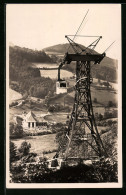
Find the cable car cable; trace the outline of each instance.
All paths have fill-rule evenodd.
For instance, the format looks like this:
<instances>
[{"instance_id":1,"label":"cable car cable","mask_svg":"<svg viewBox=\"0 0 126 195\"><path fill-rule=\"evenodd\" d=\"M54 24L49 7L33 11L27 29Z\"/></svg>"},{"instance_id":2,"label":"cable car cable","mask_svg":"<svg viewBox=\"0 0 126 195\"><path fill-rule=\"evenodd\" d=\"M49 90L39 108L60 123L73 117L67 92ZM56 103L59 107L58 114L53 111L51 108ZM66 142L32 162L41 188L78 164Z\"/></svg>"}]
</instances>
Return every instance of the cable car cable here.
<instances>
[{"instance_id":1,"label":"cable car cable","mask_svg":"<svg viewBox=\"0 0 126 195\"><path fill-rule=\"evenodd\" d=\"M84 21L89 11L89 9L88 9L80 25L78 29L73 38L73 42L75 38L76 37L78 32L79 32L80 28ZM69 49L71 45L70 44L67 50L67 53Z\"/></svg>"}]
</instances>

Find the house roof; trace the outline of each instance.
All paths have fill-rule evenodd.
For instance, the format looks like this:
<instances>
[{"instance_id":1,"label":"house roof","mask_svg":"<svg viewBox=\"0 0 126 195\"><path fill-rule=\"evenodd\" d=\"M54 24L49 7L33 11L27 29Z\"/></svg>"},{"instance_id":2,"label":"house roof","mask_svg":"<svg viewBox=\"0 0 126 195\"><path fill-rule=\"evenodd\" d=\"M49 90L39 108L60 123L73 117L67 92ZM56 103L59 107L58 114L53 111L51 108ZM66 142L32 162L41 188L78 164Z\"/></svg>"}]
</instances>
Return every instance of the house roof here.
<instances>
[{"instance_id":1,"label":"house roof","mask_svg":"<svg viewBox=\"0 0 126 195\"><path fill-rule=\"evenodd\" d=\"M26 122L48 122L42 117L37 117L31 110L26 116Z\"/></svg>"},{"instance_id":2,"label":"house roof","mask_svg":"<svg viewBox=\"0 0 126 195\"><path fill-rule=\"evenodd\" d=\"M35 115L31 110L26 116L26 121L29 122L37 122L37 120Z\"/></svg>"}]
</instances>

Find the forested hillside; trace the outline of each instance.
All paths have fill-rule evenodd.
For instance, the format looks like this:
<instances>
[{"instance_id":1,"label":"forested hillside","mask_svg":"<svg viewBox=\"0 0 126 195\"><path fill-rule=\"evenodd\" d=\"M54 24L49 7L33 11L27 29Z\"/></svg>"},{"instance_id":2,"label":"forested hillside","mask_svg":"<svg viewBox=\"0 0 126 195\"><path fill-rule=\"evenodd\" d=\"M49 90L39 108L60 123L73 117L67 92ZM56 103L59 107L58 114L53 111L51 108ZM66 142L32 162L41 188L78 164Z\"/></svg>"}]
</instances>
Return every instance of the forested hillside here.
<instances>
[{"instance_id":1,"label":"forested hillside","mask_svg":"<svg viewBox=\"0 0 126 195\"><path fill-rule=\"evenodd\" d=\"M24 48L22 48L18 46L11 47L10 45L9 52L9 53L11 57L15 57L16 64L17 62L18 64L17 58L18 56L18 60L20 58L25 59L30 62L36 62L51 63L53 62L51 58L43 51L34 50L23 47Z\"/></svg>"},{"instance_id":2,"label":"forested hillside","mask_svg":"<svg viewBox=\"0 0 126 195\"><path fill-rule=\"evenodd\" d=\"M53 93L55 89L55 83L49 78L45 78L40 76L40 71L32 65L32 62L41 62L50 63L53 61L52 60L48 55L41 51L35 51L25 48L21 48L16 46L14 47L10 47L9 50L9 69L10 87L13 89L21 93L22 94L26 93L32 96L43 98L48 94L48 91L51 91Z\"/></svg>"}]
</instances>

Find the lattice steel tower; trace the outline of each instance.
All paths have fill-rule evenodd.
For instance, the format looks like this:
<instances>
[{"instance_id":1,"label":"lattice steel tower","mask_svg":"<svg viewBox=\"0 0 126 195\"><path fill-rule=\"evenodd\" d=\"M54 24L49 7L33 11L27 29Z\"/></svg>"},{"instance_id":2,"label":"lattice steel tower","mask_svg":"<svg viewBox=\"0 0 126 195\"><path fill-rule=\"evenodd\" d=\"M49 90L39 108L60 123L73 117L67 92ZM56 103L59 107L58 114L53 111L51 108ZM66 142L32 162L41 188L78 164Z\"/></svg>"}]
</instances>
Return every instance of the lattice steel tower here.
<instances>
[{"instance_id":1,"label":"lattice steel tower","mask_svg":"<svg viewBox=\"0 0 126 195\"><path fill-rule=\"evenodd\" d=\"M58 71L58 80L62 82L60 78L60 70L65 63L68 64L74 61L76 62L76 77L75 92L75 96L73 108L66 135L66 142L65 151L64 155L65 159L72 157L76 157L85 159L89 159L93 157L94 156L107 156L107 154L104 147L97 128L94 116L92 104L91 95L90 85L92 81L91 73L90 72L92 63L93 64L99 64L104 57L105 57L105 53L101 54L97 54L96 52L93 52L93 54L91 49L94 49L101 37L100 37L86 48L83 47L76 43L67 36L66 36L73 49L74 53L68 54L70 53L66 53L62 63L60 65Z\"/></svg>"}]
</instances>

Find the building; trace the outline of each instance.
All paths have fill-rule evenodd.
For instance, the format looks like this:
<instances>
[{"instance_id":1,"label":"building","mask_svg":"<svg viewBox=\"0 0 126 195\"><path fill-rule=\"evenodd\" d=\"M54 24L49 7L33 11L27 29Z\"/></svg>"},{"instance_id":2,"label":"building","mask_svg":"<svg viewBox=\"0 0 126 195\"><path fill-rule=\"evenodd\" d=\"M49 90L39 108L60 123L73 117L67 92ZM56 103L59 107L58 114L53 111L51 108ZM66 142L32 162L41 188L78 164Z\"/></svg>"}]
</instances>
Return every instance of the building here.
<instances>
[{"instance_id":1,"label":"building","mask_svg":"<svg viewBox=\"0 0 126 195\"><path fill-rule=\"evenodd\" d=\"M24 116L23 125L24 128L29 129L46 129L47 127L47 121L43 120L45 119L41 117L37 117L31 110L27 115Z\"/></svg>"}]
</instances>

